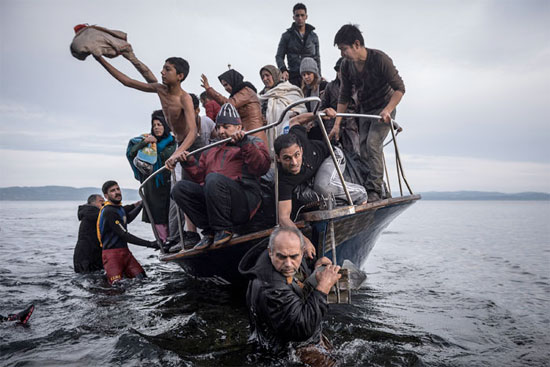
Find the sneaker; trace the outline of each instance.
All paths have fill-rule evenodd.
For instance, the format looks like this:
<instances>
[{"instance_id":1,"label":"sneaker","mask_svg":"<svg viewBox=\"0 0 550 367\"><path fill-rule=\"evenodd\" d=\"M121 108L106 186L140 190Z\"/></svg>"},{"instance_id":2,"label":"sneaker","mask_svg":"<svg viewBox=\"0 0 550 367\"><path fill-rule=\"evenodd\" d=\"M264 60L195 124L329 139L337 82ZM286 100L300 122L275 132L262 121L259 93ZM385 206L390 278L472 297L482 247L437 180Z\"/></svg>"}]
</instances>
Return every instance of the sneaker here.
<instances>
[{"instance_id":1,"label":"sneaker","mask_svg":"<svg viewBox=\"0 0 550 367\"><path fill-rule=\"evenodd\" d=\"M162 248L164 253L170 253L175 252L177 251L173 250L179 246L181 250L181 245L177 242L179 242L179 239L170 239L168 240L162 244Z\"/></svg>"},{"instance_id":2,"label":"sneaker","mask_svg":"<svg viewBox=\"0 0 550 367\"><path fill-rule=\"evenodd\" d=\"M175 253L181 251L182 249L181 242L171 246L170 246L167 252L171 253Z\"/></svg>"},{"instance_id":3,"label":"sneaker","mask_svg":"<svg viewBox=\"0 0 550 367\"><path fill-rule=\"evenodd\" d=\"M221 246L229 241L230 241L233 236L233 232L227 230L223 230L221 231L217 231L214 237L212 247L215 248L221 247Z\"/></svg>"},{"instance_id":4,"label":"sneaker","mask_svg":"<svg viewBox=\"0 0 550 367\"><path fill-rule=\"evenodd\" d=\"M209 247L213 244L214 240L214 236L210 234L204 234L202 239L192 248L196 250L201 250L205 249Z\"/></svg>"},{"instance_id":5,"label":"sneaker","mask_svg":"<svg viewBox=\"0 0 550 367\"><path fill-rule=\"evenodd\" d=\"M186 231L184 233L183 249L187 249L185 250L191 249L197 244L201 241L200 235L196 232ZM181 251L181 247L180 245L180 249Z\"/></svg>"}]
</instances>

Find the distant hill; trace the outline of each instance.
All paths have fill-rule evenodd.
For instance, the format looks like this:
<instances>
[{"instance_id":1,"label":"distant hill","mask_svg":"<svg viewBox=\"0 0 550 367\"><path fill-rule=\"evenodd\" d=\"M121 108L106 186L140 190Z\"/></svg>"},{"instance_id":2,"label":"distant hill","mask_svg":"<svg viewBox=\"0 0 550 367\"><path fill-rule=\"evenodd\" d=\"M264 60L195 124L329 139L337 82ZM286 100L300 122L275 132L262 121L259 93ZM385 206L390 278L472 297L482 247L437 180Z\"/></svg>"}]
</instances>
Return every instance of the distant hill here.
<instances>
[{"instance_id":1,"label":"distant hill","mask_svg":"<svg viewBox=\"0 0 550 367\"><path fill-rule=\"evenodd\" d=\"M550 200L550 194L537 192L526 192L509 194L497 192L467 191L457 191L453 192L427 192L421 193L422 199L427 200L527 200L531 201Z\"/></svg>"},{"instance_id":2,"label":"distant hill","mask_svg":"<svg viewBox=\"0 0 550 367\"><path fill-rule=\"evenodd\" d=\"M61 200L72 201L86 201L90 194L102 194L101 189L92 187L78 188L62 186L18 187L12 187L0 188L0 200L27 201L57 201ZM122 190L124 201L135 201L139 200L139 195L135 189L123 189Z\"/></svg>"},{"instance_id":3,"label":"distant hill","mask_svg":"<svg viewBox=\"0 0 550 367\"><path fill-rule=\"evenodd\" d=\"M84 201L93 193L101 194L101 189L92 187L78 188L63 186L41 186L39 187L12 187L0 188L0 200L11 200L15 201L19 200L28 201L61 200L74 201ZM510 194L495 192L467 191L455 191L453 192L428 192L420 193L423 200L550 200L550 194L537 192L527 192ZM126 189L122 188L124 201L136 201L140 199L136 189ZM395 198L399 194L394 194Z\"/></svg>"}]
</instances>

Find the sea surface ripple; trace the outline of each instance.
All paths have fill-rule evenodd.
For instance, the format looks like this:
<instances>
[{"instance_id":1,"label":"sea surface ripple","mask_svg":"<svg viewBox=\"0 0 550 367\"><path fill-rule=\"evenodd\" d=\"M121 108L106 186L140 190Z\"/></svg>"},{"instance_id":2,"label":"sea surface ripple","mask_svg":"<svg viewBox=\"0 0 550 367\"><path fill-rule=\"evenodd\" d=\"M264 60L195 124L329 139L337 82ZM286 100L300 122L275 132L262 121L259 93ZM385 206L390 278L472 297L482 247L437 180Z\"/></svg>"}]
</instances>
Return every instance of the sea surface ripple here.
<instances>
[{"instance_id":1,"label":"sea surface ripple","mask_svg":"<svg viewBox=\"0 0 550 367\"><path fill-rule=\"evenodd\" d=\"M325 332L333 344L342 365L351 366L549 366L550 357L550 204L546 202L466 202L420 201L395 220L382 235L363 268L369 276L363 288L354 294L352 305L332 305L324 323ZM18 311L31 302L37 307L27 327L7 322L0 325L0 366L300 366L297 361L276 360L257 354L248 343L248 320L242 294L234 294L216 285L189 277L177 265L160 263L156 252L131 245L131 249L149 276L143 281L125 280L117 287L109 287L101 273L82 275L73 273L72 257L78 229L77 202L0 202L0 314ZM152 240L149 226L136 220L129 228L132 233Z\"/></svg>"}]
</instances>

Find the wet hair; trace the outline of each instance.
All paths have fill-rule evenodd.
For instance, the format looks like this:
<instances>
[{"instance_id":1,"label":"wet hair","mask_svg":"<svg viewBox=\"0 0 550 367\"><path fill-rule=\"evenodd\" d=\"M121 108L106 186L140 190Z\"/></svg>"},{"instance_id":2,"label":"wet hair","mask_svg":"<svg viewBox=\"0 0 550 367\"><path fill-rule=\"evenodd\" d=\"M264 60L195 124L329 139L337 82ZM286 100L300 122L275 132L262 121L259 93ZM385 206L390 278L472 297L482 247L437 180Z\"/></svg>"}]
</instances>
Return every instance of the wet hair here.
<instances>
[{"instance_id":1,"label":"wet hair","mask_svg":"<svg viewBox=\"0 0 550 367\"><path fill-rule=\"evenodd\" d=\"M289 134L284 134L277 137L274 143L274 148L276 155L279 155L281 150L289 147L295 144L296 144L300 147L302 147L302 145L300 141L297 136L291 133L287 133Z\"/></svg>"},{"instance_id":2,"label":"wet hair","mask_svg":"<svg viewBox=\"0 0 550 367\"><path fill-rule=\"evenodd\" d=\"M108 180L110 181L106 181L102 186L102 190L103 194L106 194L111 187L118 184L117 182L113 180Z\"/></svg>"},{"instance_id":3,"label":"wet hair","mask_svg":"<svg viewBox=\"0 0 550 367\"><path fill-rule=\"evenodd\" d=\"M351 24L347 24L342 26L336 34L334 40L334 45L336 46L341 44L351 46L357 40L359 41L361 46L364 46L364 39L361 32L358 27L358 25Z\"/></svg>"},{"instance_id":4,"label":"wet hair","mask_svg":"<svg viewBox=\"0 0 550 367\"><path fill-rule=\"evenodd\" d=\"M195 111L198 107L199 109L199 103L200 105L199 99L195 94L191 93L190 92L191 99L192 97L193 104Z\"/></svg>"},{"instance_id":5,"label":"wet hair","mask_svg":"<svg viewBox=\"0 0 550 367\"><path fill-rule=\"evenodd\" d=\"M89 196L87 200L87 204L88 204L92 205L91 204L98 200L98 197L101 198L101 195L97 194L93 194Z\"/></svg>"},{"instance_id":6,"label":"wet hair","mask_svg":"<svg viewBox=\"0 0 550 367\"><path fill-rule=\"evenodd\" d=\"M175 68L177 73L180 74L180 73L184 74L182 81L184 81L187 77L188 76L190 67L188 62L184 59L179 57L171 57L165 60L165 62L172 64Z\"/></svg>"},{"instance_id":7,"label":"wet hair","mask_svg":"<svg viewBox=\"0 0 550 367\"><path fill-rule=\"evenodd\" d=\"M307 10L306 6L302 3L298 3L294 5L293 10L293 14L294 14L296 10L304 10L306 13L307 15Z\"/></svg>"},{"instance_id":8,"label":"wet hair","mask_svg":"<svg viewBox=\"0 0 550 367\"><path fill-rule=\"evenodd\" d=\"M275 240L280 234L285 233L292 233L296 235L299 239L300 241L300 247L302 251L305 249L305 242L302 234L300 230L296 228L292 227L277 227L271 234L269 238L268 248L270 252L272 251Z\"/></svg>"}]
</instances>

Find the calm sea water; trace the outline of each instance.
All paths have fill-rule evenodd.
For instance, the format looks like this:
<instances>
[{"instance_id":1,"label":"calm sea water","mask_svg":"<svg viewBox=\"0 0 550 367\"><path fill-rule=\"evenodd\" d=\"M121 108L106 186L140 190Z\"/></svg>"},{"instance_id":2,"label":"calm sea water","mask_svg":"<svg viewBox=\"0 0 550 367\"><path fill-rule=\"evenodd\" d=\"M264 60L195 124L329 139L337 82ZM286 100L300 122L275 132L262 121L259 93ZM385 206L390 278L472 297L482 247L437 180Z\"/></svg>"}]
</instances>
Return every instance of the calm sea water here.
<instances>
[{"instance_id":1,"label":"calm sea water","mask_svg":"<svg viewBox=\"0 0 550 367\"><path fill-rule=\"evenodd\" d=\"M365 286L353 296L354 305L332 305L324 329L345 366L547 366L550 362L550 202L462 202L420 201L397 218L380 238L363 269L369 274ZM191 279L175 265L159 263L155 251L130 246L150 277L143 281L125 280L120 288L110 288L100 274L79 275L72 272L72 256L77 233L76 202L5 202L0 202L0 315L19 310L32 301L36 309L27 328L8 323L0 324L0 365L15 366L222 366L272 366L299 365L293 362L270 360L255 354L247 343L248 323L242 297L228 293L214 285ZM136 222L129 226L132 233L152 239L148 225Z\"/></svg>"}]
</instances>

